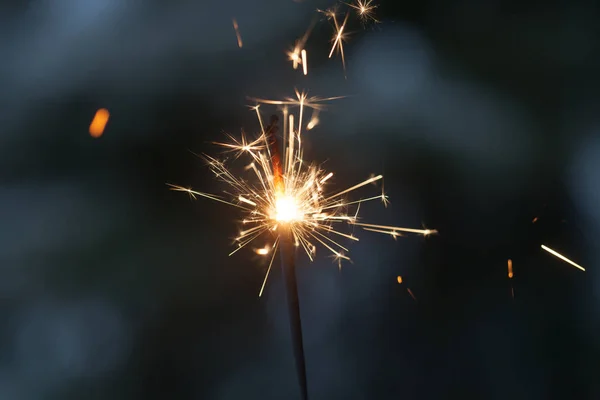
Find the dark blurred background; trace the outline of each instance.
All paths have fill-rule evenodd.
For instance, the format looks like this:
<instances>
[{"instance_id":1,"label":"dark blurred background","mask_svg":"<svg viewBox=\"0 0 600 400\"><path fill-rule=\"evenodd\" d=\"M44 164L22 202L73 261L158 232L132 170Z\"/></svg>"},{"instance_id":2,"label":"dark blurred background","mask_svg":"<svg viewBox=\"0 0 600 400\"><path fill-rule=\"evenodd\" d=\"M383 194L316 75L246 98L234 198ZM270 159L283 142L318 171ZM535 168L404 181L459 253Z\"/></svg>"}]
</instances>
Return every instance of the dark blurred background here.
<instances>
[{"instance_id":1,"label":"dark blurred background","mask_svg":"<svg viewBox=\"0 0 600 400\"><path fill-rule=\"evenodd\" d=\"M353 263L340 270L325 256L312 263L299 256L298 279L304 329L310 395L312 399L600 399L600 277L598 273L600 220L600 38L599 9L584 1L375 1L379 23L362 26L353 13L349 19L345 78L339 57L327 58L332 25L314 10L334 5L334 1L245 0L200 1L38 0L0 7L0 399L295 399L297 389L281 274L274 270L263 298L256 297L267 265L250 251L227 256L237 230L235 210L167 190L166 181L214 193L224 189L190 151L218 154L210 142L231 134L259 129L246 96L277 98L293 95L294 86L320 96L350 95L320 114L321 124L305 135L306 158L323 161L337 174L332 186L342 188L376 173L383 173L392 204L386 209L376 202L362 208L364 218L377 223L439 229L439 236L392 238L364 231L352 248ZM318 21L307 43L309 75L293 70L285 54L315 17ZM102 138L90 138L88 126L100 106L112 113ZM543 243L588 268L585 274L543 251ZM231 20L236 17L244 45L238 48ZM513 259L514 279L507 278L507 259Z\"/></svg>"}]
</instances>

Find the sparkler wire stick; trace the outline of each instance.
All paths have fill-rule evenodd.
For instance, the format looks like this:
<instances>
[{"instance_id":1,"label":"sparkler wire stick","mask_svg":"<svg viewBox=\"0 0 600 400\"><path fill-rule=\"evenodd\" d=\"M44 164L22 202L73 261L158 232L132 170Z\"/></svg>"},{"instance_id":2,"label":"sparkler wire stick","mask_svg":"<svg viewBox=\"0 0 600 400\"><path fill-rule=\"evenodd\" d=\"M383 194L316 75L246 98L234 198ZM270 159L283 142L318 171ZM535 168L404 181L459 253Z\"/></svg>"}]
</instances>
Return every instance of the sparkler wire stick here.
<instances>
[{"instance_id":1,"label":"sparkler wire stick","mask_svg":"<svg viewBox=\"0 0 600 400\"><path fill-rule=\"evenodd\" d=\"M345 199L346 194L383 179L380 174L329 196L324 189L325 184L333 175L303 160L302 133L305 107L320 111L325 105L319 104L336 98L308 97L306 93L295 90L297 99L274 100L254 99L258 104L251 109L257 114L261 135L254 140L248 140L243 133L240 141L228 135L232 143L216 143L233 154L233 160L245 153L252 161L245 169L254 175L254 183L232 174L224 162L208 155L202 156L217 179L228 184L230 191L223 193L227 196L200 192L177 185L169 185L171 190L186 192L191 198L202 197L243 210L246 214L242 222L244 227L235 239L235 247L230 255L234 254L253 242L263 240L268 234L271 245L254 251L261 255L272 254L259 295L263 293L276 253L280 251L281 265L286 284L286 292L296 367L302 398L307 400L307 382L298 293L295 271L295 247L302 249L312 262L318 245L331 252L340 269L342 260L351 261L346 253L350 250L330 236L334 235L354 241L359 240L352 234L345 233L336 227L354 227L390 235L395 238L405 232L428 236L438 231L427 229L416 229L364 223L358 221L358 212L363 202L381 199L385 206L387 202L386 194L354 201ZM278 144L278 116L272 116L269 124L264 124L258 107L262 104L283 105L284 126L283 141ZM299 106L298 123L294 123L294 113L288 111L287 106ZM355 213L349 213L349 205L357 206Z\"/></svg>"},{"instance_id":2,"label":"sparkler wire stick","mask_svg":"<svg viewBox=\"0 0 600 400\"><path fill-rule=\"evenodd\" d=\"M281 242L281 246L280 250L282 271L285 279L286 294L290 321L290 327L298 380L300 385L301 397L304 400L308 399L307 390L307 383L306 368L303 344L303 340L298 293L295 269L295 251L291 229L282 225L280 228Z\"/></svg>"},{"instance_id":3,"label":"sparkler wire stick","mask_svg":"<svg viewBox=\"0 0 600 400\"><path fill-rule=\"evenodd\" d=\"M281 265L285 283L291 334L297 375L303 400L307 400L307 386L306 367L303 342L300 310L295 267L295 255L294 240L292 230L288 224L282 223L278 227L280 242ZM271 155L271 159L273 171L273 177L275 190L282 195L285 189L284 185L280 154L278 143L276 138L278 117L274 114L271 118L271 123L266 132Z\"/></svg>"}]
</instances>

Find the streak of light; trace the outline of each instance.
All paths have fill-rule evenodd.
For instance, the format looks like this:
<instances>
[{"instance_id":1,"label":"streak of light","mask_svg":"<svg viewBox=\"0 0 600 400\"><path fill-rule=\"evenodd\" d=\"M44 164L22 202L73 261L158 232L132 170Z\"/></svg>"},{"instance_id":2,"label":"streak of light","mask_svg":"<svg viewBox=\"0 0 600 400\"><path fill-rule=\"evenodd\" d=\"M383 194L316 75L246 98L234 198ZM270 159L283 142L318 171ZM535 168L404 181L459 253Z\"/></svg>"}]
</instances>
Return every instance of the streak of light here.
<instances>
[{"instance_id":1,"label":"streak of light","mask_svg":"<svg viewBox=\"0 0 600 400\"><path fill-rule=\"evenodd\" d=\"M244 196L240 196L238 197L239 201L246 203L255 207L257 206L257 203L254 202L250 200L243 197Z\"/></svg>"},{"instance_id":2,"label":"streak of light","mask_svg":"<svg viewBox=\"0 0 600 400\"><path fill-rule=\"evenodd\" d=\"M282 105L299 106L302 104L304 107L309 108L316 110L322 110L326 108L326 104L322 104L326 102L344 98L347 96L339 96L326 98L316 97L318 96L308 97L308 92L300 92L297 90L295 90L296 99L292 98L286 98L282 100L274 100L250 97L248 97L249 100L254 101L259 104Z\"/></svg>"},{"instance_id":3,"label":"streak of light","mask_svg":"<svg viewBox=\"0 0 600 400\"><path fill-rule=\"evenodd\" d=\"M538 221L538 217L534 217L532 221L532 223L534 223Z\"/></svg>"},{"instance_id":4,"label":"streak of light","mask_svg":"<svg viewBox=\"0 0 600 400\"><path fill-rule=\"evenodd\" d=\"M241 37L241 33L240 35L238 24L235 18L231 21L233 21L233 25L237 39L238 47L241 48L243 47L243 43Z\"/></svg>"},{"instance_id":5,"label":"streak of light","mask_svg":"<svg viewBox=\"0 0 600 400\"><path fill-rule=\"evenodd\" d=\"M407 291L411 297L412 297L415 302L417 302L417 300L410 288L407 288Z\"/></svg>"},{"instance_id":6,"label":"streak of light","mask_svg":"<svg viewBox=\"0 0 600 400\"><path fill-rule=\"evenodd\" d=\"M343 42L347 39L347 35L344 34L344 30L348 19L349 14L347 13L341 25L338 23L337 16L333 11L328 15L330 15L334 22L334 26L335 30L334 35L332 39L333 44L330 52L328 58L331 58L335 50L340 54L344 71L346 70L345 63L345 58L344 53Z\"/></svg>"},{"instance_id":7,"label":"streak of light","mask_svg":"<svg viewBox=\"0 0 600 400\"><path fill-rule=\"evenodd\" d=\"M261 297L263 293L267 281L270 273L271 268L273 264L279 243L279 236L275 241L274 245L273 246L273 254L270 261L267 271L264 278L263 283L259 292L259 297Z\"/></svg>"},{"instance_id":8,"label":"streak of light","mask_svg":"<svg viewBox=\"0 0 600 400\"><path fill-rule=\"evenodd\" d=\"M287 54L290 61L292 61L293 66L294 70L298 68L299 64L303 64L303 69L306 71L306 59L305 61L306 54L302 55L303 50L305 53L305 46L307 41L314 26L316 21L313 19L309 27L301 38L297 39L292 50L288 51ZM306 76L307 72L303 72Z\"/></svg>"},{"instance_id":9,"label":"streak of light","mask_svg":"<svg viewBox=\"0 0 600 400\"><path fill-rule=\"evenodd\" d=\"M89 127L89 132L92 137L97 138L103 135L106 125L109 119L110 114L107 109L101 108L96 112L94 117Z\"/></svg>"},{"instance_id":10,"label":"streak of light","mask_svg":"<svg viewBox=\"0 0 600 400\"><path fill-rule=\"evenodd\" d=\"M303 68L303 74L306 76L308 72L307 55L307 53L305 49L302 49L301 54L301 60Z\"/></svg>"},{"instance_id":11,"label":"streak of light","mask_svg":"<svg viewBox=\"0 0 600 400\"><path fill-rule=\"evenodd\" d=\"M397 234L397 231L399 231L420 234L426 236L437 234L437 230L423 229L418 229L398 227L381 225L361 223L353 221L349 223L366 228L372 228L379 229L387 233L392 234Z\"/></svg>"},{"instance_id":12,"label":"streak of light","mask_svg":"<svg viewBox=\"0 0 600 400\"><path fill-rule=\"evenodd\" d=\"M323 177L319 183L321 184L325 183L328 180L333 176L333 172L329 172L325 177Z\"/></svg>"},{"instance_id":13,"label":"streak of light","mask_svg":"<svg viewBox=\"0 0 600 400\"><path fill-rule=\"evenodd\" d=\"M320 122L319 117L319 110L317 109L313 109L312 115L310 120L308 124L307 125L307 130L311 130L316 127L319 123Z\"/></svg>"},{"instance_id":14,"label":"streak of light","mask_svg":"<svg viewBox=\"0 0 600 400\"><path fill-rule=\"evenodd\" d=\"M544 245L541 245L541 248L545 250L553 255L566 262L581 270L585 272L585 269L581 266L562 255L554 250L551 249Z\"/></svg>"},{"instance_id":15,"label":"streak of light","mask_svg":"<svg viewBox=\"0 0 600 400\"><path fill-rule=\"evenodd\" d=\"M510 260L509 258L507 263L508 267L508 278L511 279L513 278L513 266L511 258Z\"/></svg>"}]
</instances>

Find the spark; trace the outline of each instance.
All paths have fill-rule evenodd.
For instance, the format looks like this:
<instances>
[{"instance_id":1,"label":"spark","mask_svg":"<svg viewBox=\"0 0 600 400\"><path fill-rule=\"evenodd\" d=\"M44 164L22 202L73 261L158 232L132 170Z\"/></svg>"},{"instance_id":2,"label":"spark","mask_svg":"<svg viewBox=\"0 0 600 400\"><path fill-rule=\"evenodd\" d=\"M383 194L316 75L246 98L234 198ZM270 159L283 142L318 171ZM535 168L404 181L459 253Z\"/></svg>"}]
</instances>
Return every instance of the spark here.
<instances>
[{"instance_id":1,"label":"spark","mask_svg":"<svg viewBox=\"0 0 600 400\"><path fill-rule=\"evenodd\" d=\"M261 255L268 255L270 251L268 247L263 247L265 248L258 249L256 250L256 254Z\"/></svg>"},{"instance_id":2,"label":"spark","mask_svg":"<svg viewBox=\"0 0 600 400\"><path fill-rule=\"evenodd\" d=\"M510 258L507 263L508 269L508 278L511 279L512 279L514 275L513 274L512 261Z\"/></svg>"},{"instance_id":3,"label":"spark","mask_svg":"<svg viewBox=\"0 0 600 400\"><path fill-rule=\"evenodd\" d=\"M412 298L416 303L417 301L417 300L410 288L407 287L407 291L408 293ZM403 283L403 279L402 276L397 276L397 280L398 284L402 284Z\"/></svg>"},{"instance_id":4,"label":"spark","mask_svg":"<svg viewBox=\"0 0 600 400\"><path fill-rule=\"evenodd\" d=\"M350 251L340 240L359 241L351 232L353 226L359 226L366 230L397 236L402 232L416 233L427 236L437 232L429 229L416 229L369 224L359 222L358 214L361 204L376 200L388 201L384 194L347 201L346 195L383 180L383 175L376 175L341 190L328 190L333 173L303 159L302 131L305 108L321 109L321 102L335 98L308 97L307 93L296 90L296 98L276 101L256 99L257 105L252 107L258 119L260 131L255 139L248 139L243 130L241 139L236 139L228 135L229 141L225 143L215 143L229 152L234 152L237 158L243 156L250 159L244 170L249 176L237 176L225 162L207 155L202 156L215 177L229 186L225 196L200 192L177 185L169 185L172 190L188 193L193 198L202 197L240 209L245 213L242 222L243 228L235 239L232 255L252 243L261 242L265 244L254 252L260 255L272 255L259 296L263 292L276 253L281 242L281 234L290 235L292 242L313 261L318 248L324 248L340 266L342 261L352 261L346 254ZM278 116L272 116L270 124L263 123L260 111L261 104L283 105L284 125L289 119L289 124L284 127L282 149L278 147ZM286 106L300 106L297 113L291 112Z\"/></svg>"},{"instance_id":5,"label":"spark","mask_svg":"<svg viewBox=\"0 0 600 400\"><path fill-rule=\"evenodd\" d=\"M303 68L303 74L306 76L308 72L307 55L307 53L305 49L304 48L301 52L301 60Z\"/></svg>"},{"instance_id":6,"label":"spark","mask_svg":"<svg viewBox=\"0 0 600 400\"><path fill-rule=\"evenodd\" d=\"M344 34L344 30L348 19L349 14L347 12L341 26L338 22L336 13L332 11L328 11L328 15L333 19L335 31L332 40L333 44L330 52L328 58L331 58L335 50L340 54L344 71L345 71L345 58L344 53L343 42L347 39L347 35Z\"/></svg>"},{"instance_id":7,"label":"spark","mask_svg":"<svg viewBox=\"0 0 600 400\"><path fill-rule=\"evenodd\" d=\"M107 109L101 108L96 112L94 117L89 127L89 132L92 137L97 138L102 136L110 115Z\"/></svg>"},{"instance_id":8,"label":"spark","mask_svg":"<svg viewBox=\"0 0 600 400\"><path fill-rule=\"evenodd\" d=\"M374 11L379 6L372 4L374 0L355 0L354 4L350 3L346 4L356 10L357 13L363 24L365 24L370 20L376 23L380 23L374 16Z\"/></svg>"},{"instance_id":9,"label":"spark","mask_svg":"<svg viewBox=\"0 0 600 400\"><path fill-rule=\"evenodd\" d=\"M265 148L264 142L262 138L258 138L252 141L249 141L246 136L242 133L241 139L237 139L231 135L226 133L225 135L232 141L228 143L214 142L212 143L227 149L227 151L235 152L235 158L238 158L245 153L252 151L259 151Z\"/></svg>"},{"instance_id":10,"label":"spark","mask_svg":"<svg viewBox=\"0 0 600 400\"><path fill-rule=\"evenodd\" d=\"M321 179L320 184L322 184L326 182L328 180L333 176L333 172L331 172L326 175L326 176Z\"/></svg>"},{"instance_id":11,"label":"spark","mask_svg":"<svg viewBox=\"0 0 600 400\"><path fill-rule=\"evenodd\" d=\"M243 44L236 19L234 19L236 18L232 19L233 25L237 39L238 47L241 48L243 47Z\"/></svg>"},{"instance_id":12,"label":"spark","mask_svg":"<svg viewBox=\"0 0 600 400\"><path fill-rule=\"evenodd\" d=\"M544 245L541 245L541 248L555 256L564 261L585 272L585 269L581 266L572 261L554 250L551 249Z\"/></svg>"},{"instance_id":13,"label":"spark","mask_svg":"<svg viewBox=\"0 0 600 400\"><path fill-rule=\"evenodd\" d=\"M311 130L315 128L319 123L320 121L318 117L319 115L319 110L313 110L313 113L311 119L307 125L307 130Z\"/></svg>"},{"instance_id":14,"label":"spark","mask_svg":"<svg viewBox=\"0 0 600 400\"><path fill-rule=\"evenodd\" d=\"M402 232L406 232L420 234L426 236L437 234L437 230L423 229L418 229L398 227L372 224L361 223L353 221L352 224L363 227L363 229L382 233L386 233L391 235L396 236L400 235L398 231ZM380 199L380 196L375 197Z\"/></svg>"},{"instance_id":15,"label":"spark","mask_svg":"<svg viewBox=\"0 0 600 400\"><path fill-rule=\"evenodd\" d=\"M316 96L308 97L308 92L303 91L301 92L295 89L296 98L289 97L282 100L276 100L248 97L248 100L253 101L259 104L265 104L283 106L287 105L292 106L301 106L315 110L322 110L326 108L326 102L345 98L347 96L340 96L324 98Z\"/></svg>"},{"instance_id":16,"label":"spark","mask_svg":"<svg viewBox=\"0 0 600 400\"><path fill-rule=\"evenodd\" d=\"M306 52L305 48L304 48L312 30L315 24L314 19L313 21L307 30L301 38L297 39L292 49L287 52L290 61L292 61L293 69L297 69L300 64L304 65L303 66L304 75L307 75Z\"/></svg>"},{"instance_id":17,"label":"spark","mask_svg":"<svg viewBox=\"0 0 600 400\"><path fill-rule=\"evenodd\" d=\"M411 297L412 297L415 302L417 302L417 300L410 288L407 288L407 291Z\"/></svg>"},{"instance_id":18,"label":"spark","mask_svg":"<svg viewBox=\"0 0 600 400\"><path fill-rule=\"evenodd\" d=\"M386 209L390 202L388 197L385 193L384 186L382 182L382 189L380 197L383 204Z\"/></svg>"}]
</instances>

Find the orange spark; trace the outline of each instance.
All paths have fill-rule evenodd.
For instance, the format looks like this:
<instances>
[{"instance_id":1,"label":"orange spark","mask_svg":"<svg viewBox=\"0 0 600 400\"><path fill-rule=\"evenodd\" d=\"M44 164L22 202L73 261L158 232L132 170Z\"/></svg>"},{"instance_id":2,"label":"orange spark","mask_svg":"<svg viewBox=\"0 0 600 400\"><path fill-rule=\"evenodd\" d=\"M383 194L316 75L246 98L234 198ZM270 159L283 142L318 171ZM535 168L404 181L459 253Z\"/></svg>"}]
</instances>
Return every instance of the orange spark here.
<instances>
[{"instance_id":1,"label":"orange spark","mask_svg":"<svg viewBox=\"0 0 600 400\"><path fill-rule=\"evenodd\" d=\"M237 40L238 46L240 48L242 48L243 45L237 22L235 18L232 19L232 20Z\"/></svg>"},{"instance_id":2,"label":"orange spark","mask_svg":"<svg viewBox=\"0 0 600 400\"><path fill-rule=\"evenodd\" d=\"M89 130L90 135L95 138L102 136L110 115L107 109L101 108L96 113L90 125Z\"/></svg>"},{"instance_id":3,"label":"orange spark","mask_svg":"<svg viewBox=\"0 0 600 400\"><path fill-rule=\"evenodd\" d=\"M534 223L538 221L538 217L534 217L534 220L533 218L532 223Z\"/></svg>"},{"instance_id":4,"label":"orange spark","mask_svg":"<svg viewBox=\"0 0 600 400\"><path fill-rule=\"evenodd\" d=\"M513 278L513 276L512 261L510 258L508 261L508 278Z\"/></svg>"},{"instance_id":5,"label":"orange spark","mask_svg":"<svg viewBox=\"0 0 600 400\"><path fill-rule=\"evenodd\" d=\"M585 269L579 265L564 256L557 252L551 249L544 245L541 245L541 248L564 261L568 263L585 272Z\"/></svg>"},{"instance_id":6,"label":"orange spark","mask_svg":"<svg viewBox=\"0 0 600 400\"><path fill-rule=\"evenodd\" d=\"M397 277L397 281L400 285L403 281L402 280L402 277L400 276Z\"/></svg>"}]
</instances>

